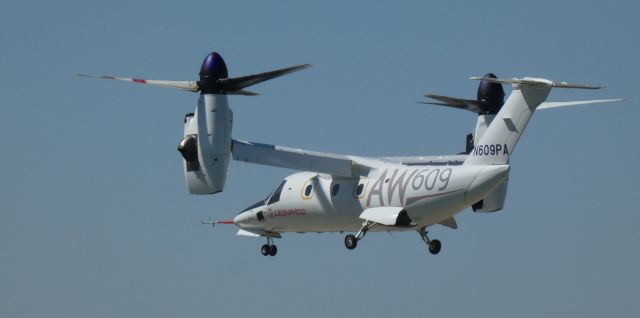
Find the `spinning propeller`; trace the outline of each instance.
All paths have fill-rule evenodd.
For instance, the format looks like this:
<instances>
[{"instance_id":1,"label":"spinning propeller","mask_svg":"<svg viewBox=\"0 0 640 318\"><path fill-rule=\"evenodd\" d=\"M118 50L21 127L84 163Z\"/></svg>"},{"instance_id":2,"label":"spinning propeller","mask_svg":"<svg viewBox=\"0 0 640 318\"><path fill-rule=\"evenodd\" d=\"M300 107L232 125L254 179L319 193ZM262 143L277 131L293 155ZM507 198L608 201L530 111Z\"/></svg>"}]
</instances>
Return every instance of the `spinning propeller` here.
<instances>
[{"instance_id":1,"label":"spinning propeller","mask_svg":"<svg viewBox=\"0 0 640 318\"><path fill-rule=\"evenodd\" d=\"M116 80L144 84L159 86L207 94L247 95L248 96L259 95L256 93L244 90L244 88L284 75L311 67L309 64L304 64L276 70L262 73L239 77L229 78L226 64L223 58L216 52L211 52L203 61L199 74L200 80L194 81L147 80L145 79L81 74L77 76L98 78Z\"/></svg>"},{"instance_id":2,"label":"spinning propeller","mask_svg":"<svg viewBox=\"0 0 640 318\"><path fill-rule=\"evenodd\" d=\"M424 94L423 96L439 101L437 102L420 102L418 103L437 105L467 110L479 114L497 114L504 103L504 98L505 94L501 84L502 83L489 81L488 79L496 79L497 77L492 73L488 73L483 76L477 90L477 99L475 100L463 99L445 96L430 94Z\"/></svg>"},{"instance_id":3,"label":"spinning propeller","mask_svg":"<svg viewBox=\"0 0 640 318\"><path fill-rule=\"evenodd\" d=\"M218 53L212 52L206 56L201 65L198 81L180 81L152 80L107 76L83 75L79 76L92 77L159 86L200 93L195 110L184 117L184 131L183 138L178 146L178 150L181 154L183 159L183 170L189 193L203 195L217 193L223 191L227 175L228 164L231 159L232 139L233 113L229 106L228 95L256 95L258 94L244 89L253 85L310 67L312 65L304 64L262 73L238 77L229 77L226 63Z\"/></svg>"}]
</instances>

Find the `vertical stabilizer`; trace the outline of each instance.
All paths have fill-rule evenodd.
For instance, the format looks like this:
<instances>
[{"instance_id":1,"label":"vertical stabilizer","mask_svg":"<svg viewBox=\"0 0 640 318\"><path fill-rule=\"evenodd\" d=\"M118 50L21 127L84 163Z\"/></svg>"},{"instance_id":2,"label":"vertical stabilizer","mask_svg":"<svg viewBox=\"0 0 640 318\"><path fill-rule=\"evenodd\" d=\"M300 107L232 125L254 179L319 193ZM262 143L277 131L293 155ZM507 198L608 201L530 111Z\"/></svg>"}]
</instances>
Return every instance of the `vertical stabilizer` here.
<instances>
[{"instance_id":1,"label":"vertical stabilizer","mask_svg":"<svg viewBox=\"0 0 640 318\"><path fill-rule=\"evenodd\" d=\"M537 79L526 79L522 81L510 80L508 81L513 84L513 90L509 97L502 108L491 122L480 138L477 139L473 149L464 164L469 165L500 165L509 163L509 158L535 110L547 97L552 87L552 82L547 80ZM503 81L495 78L495 81L501 82Z\"/></svg>"}]
</instances>

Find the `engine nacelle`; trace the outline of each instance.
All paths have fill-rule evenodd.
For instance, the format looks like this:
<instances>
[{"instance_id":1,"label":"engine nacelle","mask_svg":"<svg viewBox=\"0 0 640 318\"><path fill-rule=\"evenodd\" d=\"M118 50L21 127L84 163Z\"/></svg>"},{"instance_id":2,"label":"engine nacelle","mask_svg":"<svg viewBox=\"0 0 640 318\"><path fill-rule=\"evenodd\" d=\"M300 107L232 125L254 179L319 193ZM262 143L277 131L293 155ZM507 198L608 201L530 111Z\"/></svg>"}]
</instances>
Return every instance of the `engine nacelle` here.
<instances>
[{"instance_id":1,"label":"engine nacelle","mask_svg":"<svg viewBox=\"0 0 640 318\"><path fill-rule=\"evenodd\" d=\"M492 192L480 201L472 205L473 212L496 212L502 210L505 202L507 192L508 184L508 180L506 180L500 185Z\"/></svg>"},{"instance_id":2,"label":"engine nacelle","mask_svg":"<svg viewBox=\"0 0 640 318\"><path fill-rule=\"evenodd\" d=\"M191 194L212 194L223 191L227 175L227 171L231 149L231 137L233 114L228 105L227 94L201 94L194 113L185 115L185 122L184 139L180 142L178 149L184 160L184 173L188 189Z\"/></svg>"}]
</instances>

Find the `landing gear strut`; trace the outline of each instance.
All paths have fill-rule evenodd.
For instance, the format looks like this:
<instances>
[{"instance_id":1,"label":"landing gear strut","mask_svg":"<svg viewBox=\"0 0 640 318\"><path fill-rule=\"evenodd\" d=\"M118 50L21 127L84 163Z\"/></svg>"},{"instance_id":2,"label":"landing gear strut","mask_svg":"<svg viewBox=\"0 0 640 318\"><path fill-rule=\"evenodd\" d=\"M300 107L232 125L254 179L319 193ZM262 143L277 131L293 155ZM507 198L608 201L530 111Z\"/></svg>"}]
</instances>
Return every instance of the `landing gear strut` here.
<instances>
[{"instance_id":1,"label":"landing gear strut","mask_svg":"<svg viewBox=\"0 0 640 318\"><path fill-rule=\"evenodd\" d=\"M346 248L350 250L355 249L359 240L362 239L371 228L376 225L376 223L372 221L364 221L361 228L359 231L355 236L351 234L347 235L344 240Z\"/></svg>"},{"instance_id":2,"label":"landing gear strut","mask_svg":"<svg viewBox=\"0 0 640 318\"><path fill-rule=\"evenodd\" d=\"M271 237L267 237L267 244L262 245L261 250L262 255L265 256L275 256L277 253L277 248L275 244L273 244L273 240Z\"/></svg>"},{"instance_id":3,"label":"landing gear strut","mask_svg":"<svg viewBox=\"0 0 640 318\"><path fill-rule=\"evenodd\" d=\"M424 226L417 230L422 240L427 244L429 252L434 255L438 254L440 252L441 248L441 243L438 239L430 240L427 234L428 232Z\"/></svg>"}]
</instances>

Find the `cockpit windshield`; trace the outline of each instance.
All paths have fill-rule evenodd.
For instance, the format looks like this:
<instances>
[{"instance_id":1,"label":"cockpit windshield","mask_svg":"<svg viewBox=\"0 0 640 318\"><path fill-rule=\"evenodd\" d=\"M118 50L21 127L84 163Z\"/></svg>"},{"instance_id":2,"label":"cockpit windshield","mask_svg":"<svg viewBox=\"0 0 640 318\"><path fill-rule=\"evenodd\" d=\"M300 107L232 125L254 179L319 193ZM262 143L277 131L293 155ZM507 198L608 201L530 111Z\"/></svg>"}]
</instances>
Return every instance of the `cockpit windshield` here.
<instances>
[{"instance_id":1,"label":"cockpit windshield","mask_svg":"<svg viewBox=\"0 0 640 318\"><path fill-rule=\"evenodd\" d=\"M266 200L261 200L248 207L239 213L239 214L247 211L264 205L265 201Z\"/></svg>"},{"instance_id":2,"label":"cockpit windshield","mask_svg":"<svg viewBox=\"0 0 640 318\"><path fill-rule=\"evenodd\" d=\"M269 196L263 200L261 200L252 205L245 209L241 212L240 213L246 212L246 211L265 205L269 205L278 202L280 199L280 195L284 186L287 180L283 180L279 185Z\"/></svg>"},{"instance_id":3,"label":"cockpit windshield","mask_svg":"<svg viewBox=\"0 0 640 318\"><path fill-rule=\"evenodd\" d=\"M280 200L280 196L283 188L286 182L286 180L284 181L282 181L278 187L276 189L271 195L268 201L268 205L278 202Z\"/></svg>"}]
</instances>

